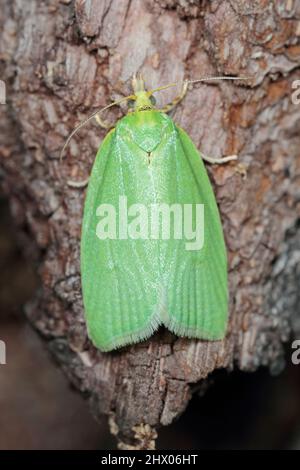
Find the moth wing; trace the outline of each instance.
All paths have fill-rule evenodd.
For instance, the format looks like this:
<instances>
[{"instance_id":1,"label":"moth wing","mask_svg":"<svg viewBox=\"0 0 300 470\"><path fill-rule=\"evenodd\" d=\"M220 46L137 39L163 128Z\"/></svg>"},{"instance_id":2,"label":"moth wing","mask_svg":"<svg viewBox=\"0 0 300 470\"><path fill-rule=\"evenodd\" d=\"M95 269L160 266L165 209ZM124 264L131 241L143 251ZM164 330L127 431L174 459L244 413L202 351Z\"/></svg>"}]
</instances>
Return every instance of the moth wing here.
<instances>
[{"instance_id":1,"label":"moth wing","mask_svg":"<svg viewBox=\"0 0 300 470\"><path fill-rule=\"evenodd\" d=\"M164 257L164 269L168 274L168 282L166 298L168 317L163 319L165 326L179 336L193 337L212 340L222 339L225 335L227 323L228 307L227 268L227 259L226 250L220 217L213 190L204 165L199 153L188 135L181 129L177 127L176 151L176 166L173 170L174 174L174 201L183 203L204 204L204 244L200 250L187 250L186 240L170 240L169 244L165 244Z\"/></svg>"},{"instance_id":2,"label":"moth wing","mask_svg":"<svg viewBox=\"0 0 300 470\"><path fill-rule=\"evenodd\" d=\"M113 129L105 138L97 154L90 177L84 209L81 244L81 265L83 300L89 336L95 345L103 351L108 351L124 345L142 340L150 336L157 327L159 322L157 311L157 286L158 282L157 263L157 241L123 238L117 234L120 211L120 197L126 196L128 206L141 202L147 175L142 176L147 168L144 155L138 158L137 152L141 151L125 136L120 135ZM107 209L107 217L112 217L108 231L114 231L114 215L116 224L116 238L99 239L99 221L105 219L100 217L99 206L104 205L101 209Z\"/></svg>"}]
</instances>

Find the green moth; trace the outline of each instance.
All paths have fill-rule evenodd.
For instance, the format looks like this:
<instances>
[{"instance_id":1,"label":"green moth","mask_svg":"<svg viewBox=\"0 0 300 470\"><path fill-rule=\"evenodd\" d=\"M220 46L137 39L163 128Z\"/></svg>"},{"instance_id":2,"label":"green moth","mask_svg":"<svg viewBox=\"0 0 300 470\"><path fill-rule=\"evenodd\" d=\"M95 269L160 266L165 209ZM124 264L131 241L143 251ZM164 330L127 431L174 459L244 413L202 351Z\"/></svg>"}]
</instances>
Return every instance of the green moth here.
<instances>
[{"instance_id":1,"label":"green moth","mask_svg":"<svg viewBox=\"0 0 300 470\"><path fill-rule=\"evenodd\" d=\"M107 134L99 149L90 175L84 209L81 244L81 271L83 300L89 337L97 348L103 351L108 351L149 338L162 325L178 336L211 340L223 339L226 332L228 312L227 258L221 222L214 194L203 161L189 136L164 112L170 109L170 104L163 110L155 109L152 93L162 88L146 92L142 78L133 78L133 95L129 97L134 103L134 109L117 122L116 126ZM188 215L187 220L189 235L196 235L192 241L190 236L184 237L185 230L183 214ZM201 220L201 234L195 227ZM235 159L234 155L215 162ZM178 102L179 98L174 100L173 105ZM186 83L182 97L187 89Z\"/></svg>"}]
</instances>

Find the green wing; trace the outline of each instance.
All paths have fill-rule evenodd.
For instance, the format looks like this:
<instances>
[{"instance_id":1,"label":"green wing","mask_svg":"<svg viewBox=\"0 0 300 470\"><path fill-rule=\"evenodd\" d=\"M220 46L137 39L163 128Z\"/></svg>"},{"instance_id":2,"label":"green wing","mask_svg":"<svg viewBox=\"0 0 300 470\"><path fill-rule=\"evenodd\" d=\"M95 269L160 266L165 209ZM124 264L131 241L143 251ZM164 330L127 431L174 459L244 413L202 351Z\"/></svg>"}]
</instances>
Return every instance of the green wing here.
<instances>
[{"instance_id":1,"label":"green wing","mask_svg":"<svg viewBox=\"0 0 300 470\"><path fill-rule=\"evenodd\" d=\"M208 339L219 339L225 336L227 316L227 277L226 252L220 219L214 195L205 168L195 147L187 135L175 126L171 119L162 113L144 111L139 113L130 113L118 123L116 130L111 131L105 139L97 154L90 178L84 210L81 247L81 267L83 298L89 336L97 347L106 351L147 338L162 324L180 336L187 336ZM114 239L99 240L96 234L98 221L97 208L104 203L116 207L116 219L120 216L119 203L120 196L126 196L128 207L134 204L143 204L149 207L153 204L204 204L205 229L204 246L200 251L187 251L184 239L120 239L120 234Z\"/></svg>"},{"instance_id":2,"label":"green wing","mask_svg":"<svg viewBox=\"0 0 300 470\"><path fill-rule=\"evenodd\" d=\"M140 341L150 336L157 327L160 321L157 311L157 286L159 279L157 249L158 240L108 239L100 241L96 234L98 219L96 212L100 204L109 204L116 209L116 216L119 217L119 196L126 196L128 205L149 201L150 193L146 192L150 177L145 153L131 141L127 134L122 135L122 131L114 130L105 138L97 154L90 178L85 203L82 229L81 248L81 270L83 299L89 335L95 345L105 352L129 343Z\"/></svg>"},{"instance_id":3,"label":"green wing","mask_svg":"<svg viewBox=\"0 0 300 470\"><path fill-rule=\"evenodd\" d=\"M167 306L168 316L164 320L165 326L178 335L213 340L222 339L225 335L227 323L228 307L227 268L227 261L226 250L220 218L214 194L205 168L202 160L192 141L183 130L177 128L178 136L176 143L176 167L175 171L177 184L173 193L173 199L183 203L190 202L204 205L204 245L200 251L187 251L181 241L173 240L165 247L164 268L168 278L167 295Z\"/></svg>"}]
</instances>

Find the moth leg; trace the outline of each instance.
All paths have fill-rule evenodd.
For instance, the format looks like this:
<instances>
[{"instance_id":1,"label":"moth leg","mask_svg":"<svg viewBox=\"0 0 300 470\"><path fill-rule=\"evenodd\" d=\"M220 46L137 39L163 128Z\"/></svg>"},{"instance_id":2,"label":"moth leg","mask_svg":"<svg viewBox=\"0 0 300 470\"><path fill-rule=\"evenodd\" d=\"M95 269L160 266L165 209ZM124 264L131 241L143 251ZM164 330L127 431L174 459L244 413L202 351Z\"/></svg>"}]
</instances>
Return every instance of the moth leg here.
<instances>
[{"instance_id":1,"label":"moth leg","mask_svg":"<svg viewBox=\"0 0 300 470\"><path fill-rule=\"evenodd\" d=\"M79 189L86 187L88 183L89 179L88 177L86 180L79 181L75 181L69 180L67 181L67 185L72 188Z\"/></svg>"},{"instance_id":2,"label":"moth leg","mask_svg":"<svg viewBox=\"0 0 300 470\"><path fill-rule=\"evenodd\" d=\"M201 153L201 155L202 159L212 164L221 164L226 163L230 161L237 160L238 158L238 156L237 155L233 155L227 156L220 158L216 158L207 156Z\"/></svg>"},{"instance_id":3,"label":"moth leg","mask_svg":"<svg viewBox=\"0 0 300 470\"><path fill-rule=\"evenodd\" d=\"M161 109L159 110L162 112L167 113L177 106L177 105L185 96L187 92L188 88L188 84L189 84L188 80L186 80L183 82L183 86L181 91L179 95L172 100L171 102L166 105Z\"/></svg>"},{"instance_id":4,"label":"moth leg","mask_svg":"<svg viewBox=\"0 0 300 470\"><path fill-rule=\"evenodd\" d=\"M201 153L201 155L202 159L212 164L222 164L226 163L230 161L235 161L239 158L238 157L237 155L233 155L227 156L220 158L215 158L207 156ZM242 175L243 178L246 178L247 174L247 167L242 163L238 163L235 167L236 172Z\"/></svg>"},{"instance_id":5,"label":"moth leg","mask_svg":"<svg viewBox=\"0 0 300 470\"><path fill-rule=\"evenodd\" d=\"M113 124L107 122L101 119L98 114L96 116L95 114L95 119L100 127L104 128L105 129L111 129L113 126L114 128Z\"/></svg>"}]
</instances>

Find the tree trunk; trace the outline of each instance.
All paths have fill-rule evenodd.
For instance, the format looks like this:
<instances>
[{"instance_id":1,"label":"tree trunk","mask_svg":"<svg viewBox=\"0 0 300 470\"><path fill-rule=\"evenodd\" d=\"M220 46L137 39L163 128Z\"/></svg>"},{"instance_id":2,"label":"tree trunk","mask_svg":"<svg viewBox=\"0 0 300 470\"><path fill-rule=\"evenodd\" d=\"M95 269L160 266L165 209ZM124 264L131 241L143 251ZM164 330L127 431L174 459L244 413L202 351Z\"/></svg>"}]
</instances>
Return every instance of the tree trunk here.
<instances>
[{"instance_id":1,"label":"tree trunk","mask_svg":"<svg viewBox=\"0 0 300 470\"><path fill-rule=\"evenodd\" d=\"M1 134L0 149L4 191L8 196L24 249L39 271L42 286L34 299L26 308L28 318L45 339L50 349L72 383L89 398L94 414L104 413L110 416L111 430L118 435L122 447L153 448L158 426L169 424L183 412L195 387L216 369L222 368L252 371L265 364L277 373L283 366L283 342L288 339L292 329L300 331L296 310L299 304L299 241L300 109L291 99L293 81L299 77L300 45L300 1L188 0L44 0L3 0L1 10L1 77L6 83L6 105L1 105ZM209 75L240 75L252 77L251 83L229 82L196 85L173 113L174 120L186 130L203 153L216 157L237 153L241 164L247 166L247 177L243 178L234 164L208 168L219 205L228 249L229 262L230 314L228 333L225 340L215 342L180 339L165 331L160 331L147 341L109 353L102 353L93 347L87 337L80 290L79 247L82 210L85 190L71 188L66 185L67 178L80 180L88 176L97 148L106 133L93 123L86 126L70 143L69 157L60 164L59 153L70 131L94 110L130 93L130 77L139 70L144 74L148 88ZM168 90L157 95L159 104L169 101L176 92ZM115 108L109 115L110 120L119 118L126 109Z\"/></svg>"}]
</instances>

